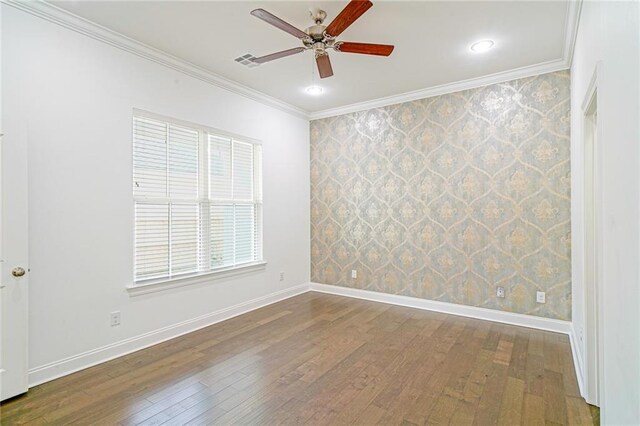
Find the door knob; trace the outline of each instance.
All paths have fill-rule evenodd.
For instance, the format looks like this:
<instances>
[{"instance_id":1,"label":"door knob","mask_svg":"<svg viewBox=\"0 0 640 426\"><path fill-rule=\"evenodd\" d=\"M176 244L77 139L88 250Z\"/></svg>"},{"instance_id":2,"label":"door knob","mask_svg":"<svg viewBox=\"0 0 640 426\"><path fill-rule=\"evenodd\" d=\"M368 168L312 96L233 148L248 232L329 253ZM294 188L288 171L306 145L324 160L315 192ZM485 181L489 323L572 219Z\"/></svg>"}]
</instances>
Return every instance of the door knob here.
<instances>
[{"instance_id":1,"label":"door knob","mask_svg":"<svg viewBox=\"0 0 640 426\"><path fill-rule=\"evenodd\" d=\"M26 272L24 268L20 267L14 267L11 272L14 277L20 277L24 276Z\"/></svg>"}]
</instances>

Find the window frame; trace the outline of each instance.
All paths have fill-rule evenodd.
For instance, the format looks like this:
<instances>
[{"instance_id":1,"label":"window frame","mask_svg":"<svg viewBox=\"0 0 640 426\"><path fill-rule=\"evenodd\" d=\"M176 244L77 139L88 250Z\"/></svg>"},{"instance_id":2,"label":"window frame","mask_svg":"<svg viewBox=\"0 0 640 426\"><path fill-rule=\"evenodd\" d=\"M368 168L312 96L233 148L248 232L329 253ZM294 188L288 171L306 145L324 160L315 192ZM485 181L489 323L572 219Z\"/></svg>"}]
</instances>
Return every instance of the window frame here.
<instances>
[{"instance_id":1,"label":"window frame","mask_svg":"<svg viewBox=\"0 0 640 426\"><path fill-rule=\"evenodd\" d=\"M203 125L134 108L131 117L131 131L130 136L132 157L131 162L131 175L133 180L134 173L133 154L134 120L138 118L154 120L198 131L198 195L194 200L175 197L137 196L132 189L133 224L132 231L133 235L132 280L126 287L131 295L142 294L188 285L212 281L245 273L251 273L265 269L267 263L263 256L263 194L262 141ZM159 277L136 279L136 245L135 238L136 206L143 203L154 204L166 203L169 207L172 203L197 203L199 212L198 225L198 241L200 245L198 252L198 271L182 273ZM242 263L212 268L210 264L208 269L202 268L204 260L209 262L211 244L202 242L211 242L210 223L210 206L222 204L242 204L255 206L256 251L254 260ZM251 201L217 200L210 198L209 181L210 158L209 153L209 135L230 140L233 154L233 142L251 144L253 156L253 195ZM233 168L230 175L233 183Z\"/></svg>"}]
</instances>

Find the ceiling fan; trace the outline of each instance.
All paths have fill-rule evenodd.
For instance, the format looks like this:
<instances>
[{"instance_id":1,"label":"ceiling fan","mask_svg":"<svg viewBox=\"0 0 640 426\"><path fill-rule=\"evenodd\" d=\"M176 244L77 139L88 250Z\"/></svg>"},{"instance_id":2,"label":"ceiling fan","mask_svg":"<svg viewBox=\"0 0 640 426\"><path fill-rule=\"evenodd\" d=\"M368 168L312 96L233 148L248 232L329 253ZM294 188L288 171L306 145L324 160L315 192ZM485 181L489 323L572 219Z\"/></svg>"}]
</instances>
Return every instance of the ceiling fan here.
<instances>
[{"instance_id":1,"label":"ceiling fan","mask_svg":"<svg viewBox=\"0 0 640 426\"><path fill-rule=\"evenodd\" d=\"M302 42L302 46L251 59L251 61L259 64L310 50L314 51L320 77L324 78L332 76L333 72L327 49L331 49L341 52L385 56L390 56L395 46L389 45L339 41L335 39L373 5L370 0L351 0L347 5L328 26L322 25L326 17L326 12L322 10L313 11L309 12L315 24L302 31L263 9L256 9L251 12L252 15L294 36Z\"/></svg>"}]
</instances>

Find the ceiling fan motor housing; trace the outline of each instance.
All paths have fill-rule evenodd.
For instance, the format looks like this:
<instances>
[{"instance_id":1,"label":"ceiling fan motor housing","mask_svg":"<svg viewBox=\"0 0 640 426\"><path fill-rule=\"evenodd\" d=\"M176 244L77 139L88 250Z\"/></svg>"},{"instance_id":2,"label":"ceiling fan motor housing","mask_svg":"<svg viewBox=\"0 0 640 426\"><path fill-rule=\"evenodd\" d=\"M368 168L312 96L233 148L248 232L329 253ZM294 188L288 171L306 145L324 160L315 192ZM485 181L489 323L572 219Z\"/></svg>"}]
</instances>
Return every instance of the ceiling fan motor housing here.
<instances>
[{"instance_id":1,"label":"ceiling fan motor housing","mask_svg":"<svg viewBox=\"0 0 640 426\"><path fill-rule=\"evenodd\" d=\"M318 25L311 26L306 29L306 33L315 41L319 41L323 39L324 37L324 33L326 26L320 24L316 24Z\"/></svg>"},{"instance_id":2,"label":"ceiling fan motor housing","mask_svg":"<svg viewBox=\"0 0 640 426\"><path fill-rule=\"evenodd\" d=\"M308 27L305 31L309 36L309 39L303 40L303 44L308 48L314 50L316 57L327 54L326 49L331 47L333 45L334 39L329 36L325 33L326 26L322 24L326 16L326 12L322 10L310 10L310 14L316 25Z\"/></svg>"}]
</instances>

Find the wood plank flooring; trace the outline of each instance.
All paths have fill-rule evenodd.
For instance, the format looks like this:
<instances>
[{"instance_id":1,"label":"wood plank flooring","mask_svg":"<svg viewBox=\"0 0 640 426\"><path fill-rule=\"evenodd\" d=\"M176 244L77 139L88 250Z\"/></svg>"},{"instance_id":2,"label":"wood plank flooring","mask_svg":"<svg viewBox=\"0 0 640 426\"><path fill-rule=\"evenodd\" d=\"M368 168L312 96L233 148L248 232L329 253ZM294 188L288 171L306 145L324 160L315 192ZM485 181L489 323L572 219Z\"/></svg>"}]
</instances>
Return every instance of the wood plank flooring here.
<instances>
[{"instance_id":1,"label":"wood plank flooring","mask_svg":"<svg viewBox=\"0 0 640 426\"><path fill-rule=\"evenodd\" d=\"M590 409L579 395L568 339L565 335L319 293L307 293L30 389L29 393L0 405L1 424L52 424L157 425L251 424L270 425L307 424L327 425L355 424L368 425L475 424L482 425L553 424L592 425Z\"/></svg>"}]
</instances>

